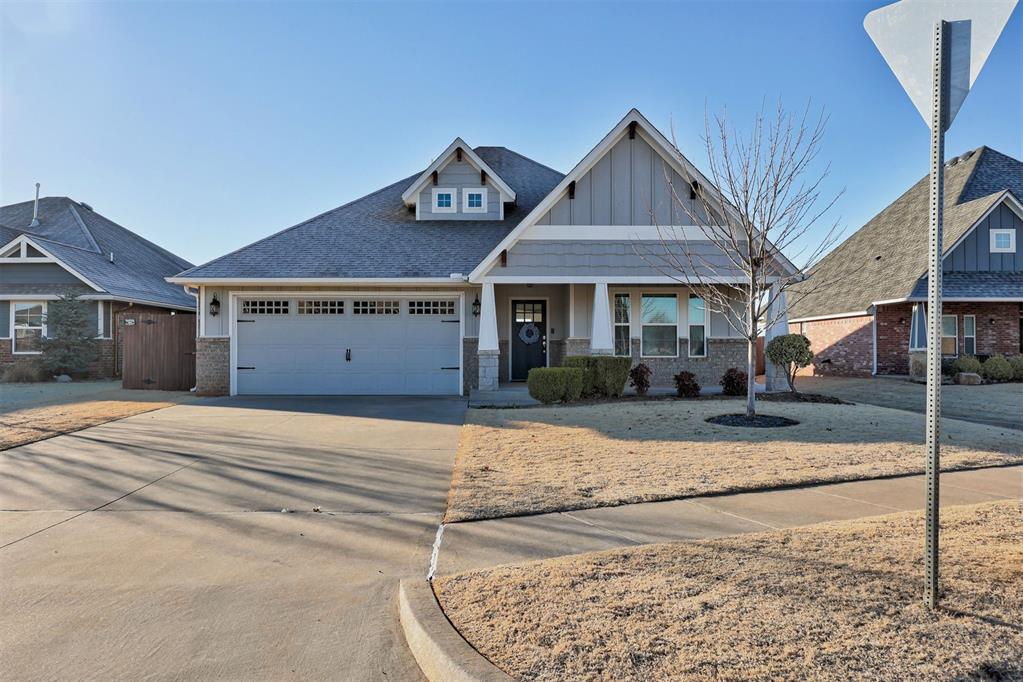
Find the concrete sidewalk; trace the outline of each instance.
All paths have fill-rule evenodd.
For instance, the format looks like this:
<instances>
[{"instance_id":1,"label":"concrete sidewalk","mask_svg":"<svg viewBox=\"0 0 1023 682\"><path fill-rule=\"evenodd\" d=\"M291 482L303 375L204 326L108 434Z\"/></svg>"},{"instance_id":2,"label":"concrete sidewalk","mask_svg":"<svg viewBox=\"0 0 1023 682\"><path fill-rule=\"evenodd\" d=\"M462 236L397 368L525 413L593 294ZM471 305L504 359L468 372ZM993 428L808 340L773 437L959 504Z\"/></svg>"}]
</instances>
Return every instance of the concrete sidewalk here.
<instances>
[{"instance_id":1,"label":"concrete sidewalk","mask_svg":"<svg viewBox=\"0 0 1023 682\"><path fill-rule=\"evenodd\" d=\"M457 523L445 526L437 573L447 575L491 566L650 543L687 541L923 509L925 498L924 476L910 476L890 479L858 481L780 490L694 498L491 520ZM1023 497L1023 465L943 473L941 477L941 506L971 504Z\"/></svg>"}]
</instances>

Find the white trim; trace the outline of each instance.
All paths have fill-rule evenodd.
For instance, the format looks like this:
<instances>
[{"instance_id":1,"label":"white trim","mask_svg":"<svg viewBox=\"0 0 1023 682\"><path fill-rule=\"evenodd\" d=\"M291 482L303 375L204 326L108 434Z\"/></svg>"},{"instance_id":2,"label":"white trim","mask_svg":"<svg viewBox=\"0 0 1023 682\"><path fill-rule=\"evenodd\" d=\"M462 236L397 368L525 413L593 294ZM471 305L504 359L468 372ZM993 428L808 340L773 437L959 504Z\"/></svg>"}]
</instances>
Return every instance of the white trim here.
<instances>
[{"instance_id":1,"label":"white trim","mask_svg":"<svg viewBox=\"0 0 1023 682\"><path fill-rule=\"evenodd\" d=\"M242 297L250 297L254 294L266 299L287 298L298 296L320 296L338 298L344 297L385 296L405 299L432 296L449 298L457 294L458 300L459 331L458 350L459 366L458 395L464 396L464 365L465 291L452 292L440 290L414 291L354 291L350 290L344 291L316 290L312 291L242 291L232 290L227 292L229 321L229 396L237 396L237 312L239 305L235 302ZM204 338L225 338L222 336L212 336Z\"/></svg>"},{"instance_id":2,"label":"white trim","mask_svg":"<svg viewBox=\"0 0 1023 682\"><path fill-rule=\"evenodd\" d=\"M26 329L41 329L41 334L40 339L46 338L48 327L47 321L48 307L48 301L57 299L43 299L38 297L30 299L16 301L12 301L15 305L10 305L9 310L9 337L11 345L11 351L12 355L40 355L42 351L16 351L16 336L15 332L18 327L15 323L16 312L16 304L31 304L38 303L42 305L42 318L41 327L20 327Z\"/></svg>"},{"instance_id":3,"label":"white trim","mask_svg":"<svg viewBox=\"0 0 1023 682\"><path fill-rule=\"evenodd\" d=\"M678 292L666 291L662 292L654 291L639 291L640 301L639 333L640 347L640 358L680 358L679 335L679 321L681 316L680 305L681 298ZM676 308L676 319L674 323L644 323L642 319L642 301L643 297L648 295L655 296L671 296L675 298ZM675 332L674 336L676 349L674 355L646 355L643 337L643 328L646 326L675 327ZM687 312L687 323L688 321L688 310Z\"/></svg>"},{"instance_id":4,"label":"white trim","mask_svg":"<svg viewBox=\"0 0 1023 682\"><path fill-rule=\"evenodd\" d=\"M22 243L22 252L25 253L25 245L29 244L45 255L45 258L28 258L28 257L10 262L21 262L19 263L34 262L40 263L47 262L51 262L59 266L96 291L103 292L104 290L80 273L72 268L48 251L27 235L22 235L8 243L4 248L11 245L20 240Z\"/></svg>"},{"instance_id":5,"label":"white trim","mask_svg":"<svg viewBox=\"0 0 1023 682\"><path fill-rule=\"evenodd\" d=\"M457 188L433 187L431 197L431 212L437 214L457 213L458 209L458 195ZM438 206L438 194L450 194L451 198L451 205L448 207L442 207Z\"/></svg>"},{"instance_id":6,"label":"white trim","mask_svg":"<svg viewBox=\"0 0 1023 682\"><path fill-rule=\"evenodd\" d=\"M942 254L942 261L965 241L968 236L973 233L982 222L997 208L1004 203L1023 221L1023 205L1007 190L1003 190L1001 196L993 202L991 206Z\"/></svg>"},{"instance_id":7,"label":"white trim","mask_svg":"<svg viewBox=\"0 0 1023 682\"><path fill-rule=\"evenodd\" d=\"M521 297L509 296L508 353L508 381L519 381L512 378L513 358L514 348L512 331L514 327L514 301L530 302L541 301L545 303L544 308L545 340L547 344L545 350L545 366L550 368L550 317L551 315L549 297Z\"/></svg>"},{"instance_id":8,"label":"white trim","mask_svg":"<svg viewBox=\"0 0 1023 682\"><path fill-rule=\"evenodd\" d=\"M104 301L100 300L97 303L97 329L98 333L96 338L100 339L104 338Z\"/></svg>"},{"instance_id":9,"label":"white trim","mask_svg":"<svg viewBox=\"0 0 1023 682\"><path fill-rule=\"evenodd\" d=\"M404 203L408 206L415 204L418 206L418 196L424 184L432 179L432 173L435 171L439 173L448 164L458 148L462 149L464 155L477 169L485 172L488 180L492 182L502 195L502 201L516 201L516 192L466 144L460 137L456 138L446 149L401 195Z\"/></svg>"},{"instance_id":10,"label":"white trim","mask_svg":"<svg viewBox=\"0 0 1023 682\"><path fill-rule=\"evenodd\" d=\"M871 316L872 336L872 364L871 375L876 377L877 373L877 313L875 309L875 313Z\"/></svg>"},{"instance_id":11,"label":"white trim","mask_svg":"<svg viewBox=\"0 0 1023 682\"><path fill-rule=\"evenodd\" d=\"M943 353L943 348L939 348L940 354L943 357L959 357L959 337L958 333L959 329L958 315L954 314L941 314L941 337L942 345L945 338L953 338L955 341L955 351L950 354ZM945 335L944 331L944 320L947 318L952 318L955 322L955 328L954 335L950 336Z\"/></svg>"},{"instance_id":12,"label":"white trim","mask_svg":"<svg viewBox=\"0 0 1023 682\"><path fill-rule=\"evenodd\" d=\"M688 282L664 275L650 276L612 276L602 275L580 276L487 276L474 283L492 282L498 284L593 284L604 282L609 284L636 285L662 284L669 285L691 287L696 284L741 284L745 281L740 277L725 277L703 278L698 282ZM772 282L777 278L767 277L765 281Z\"/></svg>"},{"instance_id":13,"label":"white trim","mask_svg":"<svg viewBox=\"0 0 1023 682\"><path fill-rule=\"evenodd\" d=\"M518 241L545 240L594 241L596 240L649 241L676 241L683 239L690 241L709 241L703 227L691 225L686 226L680 225L667 226L643 225L552 225L535 224L525 230ZM708 226L707 230L716 229Z\"/></svg>"},{"instance_id":14,"label":"white trim","mask_svg":"<svg viewBox=\"0 0 1023 682\"><path fill-rule=\"evenodd\" d=\"M842 318L859 317L871 315L869 311L865 310L864 311L830 314L831 315L814 316L799 318L793 318L788 320L789 323L799 323L837 319Z\"/></svg>"},{"instance_id":15,"label":"white trim","mask_svg":"<svg viewBox=\"0 0 1023 682\"><path fill-rule=\"evenodd\" d=\"M1023 302L1023 296L1019 297L943 297L943 302L979 302L983 303L996 302ZM927 302L927 297L918 297L905 300L908 302Z\"/></svg>"},{"instance_id":16,"label":"white trim","mask_svg":"<svg viewBox=\"0 0 1023 682\"><path fill-rule=\"evenodd\" d=\"M633 312L635 308L633 304L633 292L630 290L611 290L609 294L611 310L612 336L612 343L616 344L616 331L618 327L628 327L629 331L628 340L629 346L627 355L619 355L614 348L613 355L617 357L632 357L631 344L632 336ZM619 323L616 318L616 299L620 296L624 296L628 297L629 303L629 321L626 323Z\"/></svg>"},{"instance_id":17,"label":"white trim","mask_svg":"<svg viewBox=\"0 0 1023 682\"><path fill-rule=\"evenodd\" d=\"M707 307L705 299L690 291L686 299L687 335L687 358L705 358L709 356L709 332L711 312ZM695 356L692 352L692 339L691 330L693 326L702 326L704 329L704 354ZM704 320L702 324L694 325L689 314L689 303L693 298L697 298L703 303L704 309Z\"/></svg>"},{"instance_id":18,"label":"white trim","mask_svg":"<svg viewBox=\"0 0 1023 682\"><path fill-rule=\"evenodd\" d=\"M205 338L206 324L205 320L207 312L206 303L206 287L201 285L198 289L197 301L198 335L201 338Z\"/></svg>"},{"instance_id":19,"label":"white trim","mask_svg":"<svg viewBox=\"0 0 1023 682\"><path fill-rule=\"evenodd\" d=\"M399 278L300 278L292 277L270 278L227 278L205 277L194 278L186 277L166 277L165 281L176 284L223 286L245 286L290 285L294 286L335 284L340 285L413 286L423 285L440 286L466 286L466 281L464 277L453 278L449 277Z\"/></svg>"},{"instance_id":20,"label":"white trim","mask_svg":"<svg viewBox=\"0 0 1023 682\"><path fill-rule=\"evenodd\" d=\"M977 355L976 341L977 335L977 329L976 314L971 314L969 315L963 314L963 350L965 354L966 339L973 339L973 349L972 353L966 353L969 355ZM972 319L973 323L973 334L968 336L966 332L967 327L966 323L967 319Z\"/></svg>"},{"instance_id":21,"label":"white trim","mask_svg":"<svg viewBox=\"0 0 1023 682\"><path fill-rule=\"evenodd\" d=\"M989 249L991 254L1014 254L1016 250L1016 230L1012 228L989 229ZM996 246L997 236L1007 235L1009 238L1009 246L1004 248Z\"/></svg>"},{"instance_id":22,"label":"white trim","mask_svg":"<svg viewBox=\"0 0 1023 682\"><path fill-rule=\"evenodd\" d=\"M573 283L568 284L569 290L569 304L568 327L568 334L566 335L566 339L572 337L575 331L575 284Z\"/></svg>"},{"instance_id":23,"label":"white trim","mask_svg":"<svg viewBox=\"0 0 1023 682\"><path fill-rule=\"evenodd\" d=\"M465 187L461 188L462 202L462 212L472 214L484 214L488 212L489 204L489 196L488 187ZM477 208L472 208L468 206L469 194L482 194L481 206Z\"/></svg>"},{"instance_id":24,"label":"white trim","mask_svg":"<svg viewBox=\"0 0 1023 682\"><path fill-rule=\"evenodd\" d=\"M0 247L0 263L50 263L57 262L51 257L28 256L27 247L29 239L27 235L23 234L17 237L6 244ZM14 257L9 256L15 249L8 247L16 247L18 255ZM32 247L38 250L38 246L33 243Z\"/></svg>"}]
</instances>

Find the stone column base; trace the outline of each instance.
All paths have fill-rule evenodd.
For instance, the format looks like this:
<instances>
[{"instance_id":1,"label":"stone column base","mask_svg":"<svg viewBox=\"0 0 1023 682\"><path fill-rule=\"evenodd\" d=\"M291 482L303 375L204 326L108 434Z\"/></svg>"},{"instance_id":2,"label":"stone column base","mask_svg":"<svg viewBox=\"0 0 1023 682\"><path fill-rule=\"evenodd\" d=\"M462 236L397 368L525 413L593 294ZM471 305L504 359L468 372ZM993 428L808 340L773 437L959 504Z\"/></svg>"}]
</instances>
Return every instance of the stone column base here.
<instances>
[{"instance_id":1,"label":"stone column base","mask_svg":"<svg viewBox=\"0 0 1023 682\"><path fill-rule=\"evenodd\" d=\"M478 385L480 391L494 391L499 389L499 351L495 350L479 350L477 354L479 378Z\"/></svg>"}]
</instances>

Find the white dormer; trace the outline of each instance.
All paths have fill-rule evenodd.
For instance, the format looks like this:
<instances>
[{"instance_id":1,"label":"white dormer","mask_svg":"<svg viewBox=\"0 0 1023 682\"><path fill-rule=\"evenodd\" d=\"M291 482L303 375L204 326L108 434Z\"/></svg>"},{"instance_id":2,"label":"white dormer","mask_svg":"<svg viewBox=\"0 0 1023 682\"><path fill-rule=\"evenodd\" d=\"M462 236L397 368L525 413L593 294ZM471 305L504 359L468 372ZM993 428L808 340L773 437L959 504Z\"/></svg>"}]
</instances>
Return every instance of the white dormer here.
<instances>
[{"instance_id":1,"label":"white dormer","mask_svg":"<svg viewBox=\"0 0 1023 682\"><path fill-rule=\"evenodd\" d=\"M417 220L502 220L504 216L504 204L515 201L516 195L513 189L503 180L460 138L456 138L448 147L401 195L406 205L415 208Z\"/></svg>"}]
</instances>

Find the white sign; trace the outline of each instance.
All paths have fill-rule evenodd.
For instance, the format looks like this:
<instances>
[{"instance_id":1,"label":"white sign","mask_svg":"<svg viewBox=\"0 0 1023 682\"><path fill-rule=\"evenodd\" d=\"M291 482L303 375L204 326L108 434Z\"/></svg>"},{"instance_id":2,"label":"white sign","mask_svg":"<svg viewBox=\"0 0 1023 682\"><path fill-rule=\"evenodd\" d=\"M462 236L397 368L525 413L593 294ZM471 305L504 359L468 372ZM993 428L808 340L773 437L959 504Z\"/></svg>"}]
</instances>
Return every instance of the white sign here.
<instances>
[{"instance_id":1,"label":"white sign","mask_svg":"<svg viewBox=\"0 0 1023 682\"><path fill-rule=\"evenodd\" d=\"M950 84L946 126L951 124L1019 0L901 0L868 13L864 21L864 27L927 124L931 123L932 109L935 24L940 21L950 22L949 70Z\"/></svg>"}]
</instances>

